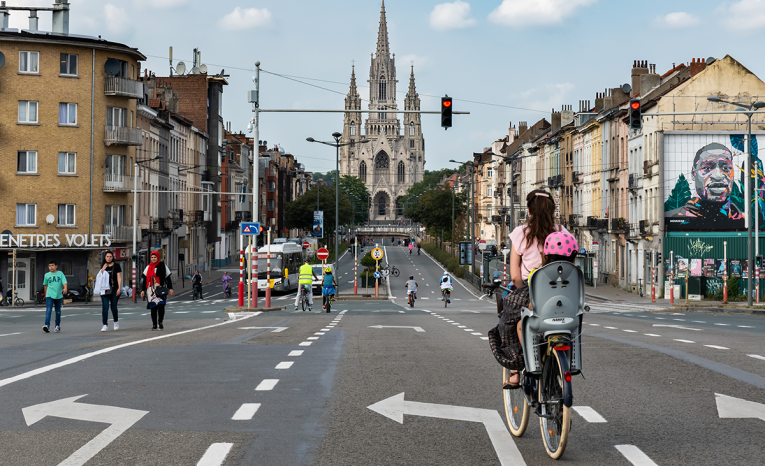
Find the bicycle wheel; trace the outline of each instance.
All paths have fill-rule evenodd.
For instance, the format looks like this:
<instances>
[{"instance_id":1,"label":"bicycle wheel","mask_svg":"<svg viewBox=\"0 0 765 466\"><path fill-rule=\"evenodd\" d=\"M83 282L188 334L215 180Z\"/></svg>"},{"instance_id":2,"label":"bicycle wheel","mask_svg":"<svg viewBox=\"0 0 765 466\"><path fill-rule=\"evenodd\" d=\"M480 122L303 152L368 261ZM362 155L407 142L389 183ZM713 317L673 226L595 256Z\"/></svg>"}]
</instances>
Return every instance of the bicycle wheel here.
<instances>
[{"instance_id":1,"label":"bicycle wheel","mask_svg":"<svg viewBox=\"0 0 765 466\"><path fill-rule=\"evenodd\" d=\"M392 273L395 277L398 277L400 273L398 269L397 268L393 268Z\"/></svg>"},{"instance_id":2,"label":"bicycle wheel","mask_svg":"<svg viewBox=\"0 0 765 466\"><path fill-rule=\"evenodd\" d=\"M22 307L23 307L25 303L23 299L20 298L16 298L15 303L14 301L15 306Z\"/></svg>"},{"instance_id":3,"label":"bicycle wheel","mask_svg":"<svg viewBox=\"0 0 765 466\"><path fill-rule=\"evenodd\" d=\"M539 401L541 405L540 427L546 451L551 458L558 459L562 456L566 448L571 426L571 409L563 404L563 379L564 375L561 369L558 352L553 350L544 363L541 382L539 386Z\"/></svg>"},{"instance_id":4,"label":"bicycle wheel","mask_svg":"<svg viewBox=\"0 0 765 466\"><path fill-rule=\"evenodd\" d=\"M302 294L301 301L302 311L305 311L307 306L307 298L305 294Z\"/></svg>"},{"instance_id":5,"label":"bicycle wheel","mask_svg":"<svg viewBox=\"0 0 765 466\"><path fill-rule=\"evenodd\" d=\"M503 389L503 394L505 405L506 418L512 435L516 437L522 436L527 428L531 410L526 399L523 387L524 383L524 375L521 371L520 382L518 388ZM507 379L509 370L503 367L503 383Z\"/></svg>"},{"instance_id":6,"label":"bicycle wheel","mask_svg":"<svg viewBox=\"0 0 765 466\"><path fill-rule=\"evenodd\" d=\"M450 296L448 292L445 292L443 298L444 296L444 306L446 309L449 300L449 296Z\"/></svg>"},{"instance_id":7,"label":"bicycle wheel","mask_svg":"<svg viewBox=\"0 0 765 466\"><path fill-rule=\"evenodd\" d=\"M331 309L331 306L332 300L330 296L327 296L326 299L326 312L329 313Z\"/></svg>"}]
</instances>

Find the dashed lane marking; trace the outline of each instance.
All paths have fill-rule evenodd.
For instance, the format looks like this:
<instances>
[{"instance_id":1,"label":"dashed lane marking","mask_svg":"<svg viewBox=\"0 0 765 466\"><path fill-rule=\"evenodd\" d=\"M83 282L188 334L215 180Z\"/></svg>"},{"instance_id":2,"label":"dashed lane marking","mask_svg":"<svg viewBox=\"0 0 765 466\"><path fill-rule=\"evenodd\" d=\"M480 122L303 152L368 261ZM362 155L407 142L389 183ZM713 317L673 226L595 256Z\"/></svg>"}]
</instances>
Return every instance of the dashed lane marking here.
<instances>
[{"instance_id":1,"label":"dashed lane marking","mask_svg":"<svg viewBox=\"0 0 765 466\"><path fill-rule=\"evenodd\" d=\"M703 345L710 348L718 349L727 350L730 348L714 345Z\"/></svg>"},{"instance_id":2,"label":"dashed lane marking","mask_svg":"<svg viewBox=\"0 0 765 466\"><path fill-rule=\"evenodd\" d=\"M643 335L654 337L661 337L661 335L647 333Z\"/></svg>"},{"instance_id":3,"label":"dashed lane marking","mask_svg":"<svg viewBox=\"0 0 765 466\"><path fill-rule=\"evenodd\" d=\"M606 419L604 418L592 408L588 406L574 406L573 409L583 418L588 422L593 423L607 423Z\"/></svg>"},{"instance_id":4,"label":"dashed lane marking","mask_svg":"<svg viewBox=\"0 0 765 466\"><path fill-rule=\"evenodd\" d=\"M757 359L765 361L765 357L763 356L752 354L746 355L748 356Z\"/></svg>"},{"instance_id":5,"label":"dashed lane marking","mask_svg":"<svg viewBox=\"0 0 765 466\"><path fill-rule=\"evenodd\" d=\"M615 448L631 463L635 466L658 466L650 458L637 447L633 445L616 445Z\"/></svg>"},{"instance_id":6,"label":"dashed lane marking","mask_svg":"<svg viewBox=\"0 0 765 466\"><path fill-rule=\"evenodd\" d=\"M623 330L624 332L633 333L637 333L637 331L631 330Z\"/></svg>"},{"instance_id":7,"label":"dashed lane marking","mask_svg":"<svg viewBox=\"0 0 765 466\"><path fill-rule=\"evenodd\" d=\"M257 391L268 391L272 390L276 386L279 381L279 379L265 379L254 389Z\"/></svg>"},{"instance_id":8,"label":"dashed lane marking","mask_svg":"<svg viewBox=\"0 0 765 466\"><path fill-rule=\"evenodd\" d=\"M18 332L14 333L4 334L0 335L0 337L7 336L18 335L24 333L22 332Z\"/></svg>"},{"instance_id":9,"label":"dashed lane marking","mask_svg":"<svg viewBox=\"0 0 765 466\"><path fill-rule=\"evenodd\" d=\"M318 337L312 336L314 337L308 337L307 340L317 340L320 338Z\"/></svg>"},{"instance_id":10,"label":"dashed lane marking","mask_svg":"<svg viewBox=\"0 0 765 466\"><path fill-rule=\"evenodd\" d=\"M206 451L202 458L198 461L197 466L218 466L222 465L231 449L233 447L233 443L213 443Z\"/></svg>"},{"instance_id":11,"label":"dashed lane marking","mask_svg":"<svg viewBox=\"0 0 765 466\"><path fill-rule=\"evenodd\" d=\"M251 420L260 407L260 403L244 403L236 412L231 419L234 420Z\"/></svg>"},{"instance_id":12,"label":"dashed lane marking","mask_svg":"<svg viewBox=\"0 0 765 466\"><path fill-rule=\"evenodd\" d=\"M314 342L305 341L307 342L303 342L299 343L299 346L309 346Z\"/></svg>"},{"instance_id":13,"label":"dashed lane marking","mask_svg":"<svg viewBox=\"0 0 765 466\"><path fill-rule=\"evenodd\" d=\"M686 343L694 343L696 342L688 340L680 339L674 339L674 341L676 341Z\"/></svg>"},{"instance_id":14,"label":"dashed lane marking","mask_svg":"<svg viewBox=\"0 0 765 466\"><path fill-rule=\"evenodd\" d=\"M281 362L274 368L277 369L288 369L295 363L292 361L284 361L286 362Z\"/></svg>"},{"instance_id":15,"label":"dashed lane marking","mask_svg":"<svg viewBox=\"0 0 765 466\"><path fill-rule=\"evenodd\" d=\"M304 353L304 350L292 350L288 355L289 357L293 357L300 356Z\"/></svg>"}]
</instances>

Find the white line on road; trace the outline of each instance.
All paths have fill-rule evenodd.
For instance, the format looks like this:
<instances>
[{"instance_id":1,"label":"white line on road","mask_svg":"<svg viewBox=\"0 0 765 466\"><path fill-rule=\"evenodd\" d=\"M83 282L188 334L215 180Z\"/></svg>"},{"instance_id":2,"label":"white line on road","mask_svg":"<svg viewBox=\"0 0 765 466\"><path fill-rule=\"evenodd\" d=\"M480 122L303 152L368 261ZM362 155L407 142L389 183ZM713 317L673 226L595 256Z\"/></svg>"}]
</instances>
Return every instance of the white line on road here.
<instances>
[{"instance_id":1,"label":"white line on road","mask_svg":"<svg viewBox=\"0 0 765 466\"><path fill-rule=\"evenodd\" d=\"M472 333L472 335L481 335L483 334L479 332L476 332Z\"/></svg>"},{"instance_id":2,"label":"white line on road","mask_svg":"<svg viewBox=\"0 0 765 466\"><path fill-rule=\"evenodd\" d=\"M482 340L487 340L490 338L486 337L481 337Z\"/></svg>"},{"instance_id":3,"label":"white line on road","mask_svg":"<svg viewBox=\"0 0 765 466\"><path fill-rule=\"evenodd\" d=\"M467 329L463 329L464 331L468 332L472 332L475 330L473 329L469 329L465 328Z\"/></svg>"},{"instance_id":4,"label":"white line on road","mask_svg":"<svg viewBox=\"0 0 765 466\"><path fill-rule=\"evenodd\" d=\"M188 311L176 311L173 313L178 314L185 314L190 312Z\"/></svg>"},{"instance_id":5,"label":"white line on road","mask_svg":"<svg viewBox=\"0 0 765 466\"><path fill-rule=\"evenodd\" d=\"M199 466L218 466L222 465L228 454L233 446L233 443L214 443L208 448L203 456L196 465Z\"/></svg>"},{"instance_id":6,"label":"white line on road","mask_svg":"<svg viewBox=\"0 0 765 466\"><path fill-rule=\"evenodd\" d=\"M231 419L234 420L251 420L254 415L258 410L260 406L260 403L244 403L236 412Z\"/></svg>"},{"instance_id":7,"label":"white line on road","mask_svg":"<svg viewBox=\"0 0 765 466\"><path fill-rule=\"evenodd\" d=\"M592 408L588 406L576 406L572 408L583 418L588 422L593 423L604 423L608 421L604 418Z\"/></svg>"},{"instance_id":8,"label":"white line on road","mask_svg":"<svg viewBox=\"0 0 765 466\"><path fill-rule=\"evenodd\" d=\"M756 328L752 326L738 325L739 328Z\"/></svg>"},{"instance_id":9,"label":"white line on road","mask_svg":"<svg viewBox=\"0 0 765 466\"><path fill-rule=\"evenodd\" d=\"M463 325L459 325L458 328L465 328L467 327Z\"/></svg>"},{"instance_id":10,"label":"white line on road","mask_svg":"<svg viewBox=\"0 0 765 466\"><path fill-rule=\"evenodd\" d=\"M321 330L321 331L325 331L325 332L330 330L330 328L324 328L322 329Z\"/></svg>"},{"instance_id":11,"label":"white line on road","mask_svg":"<svg viewBox=\"0 0 765 466\"><path fill-rule=\"evenodd\" d=\"M624 332L633 333L637 333L637 331L631 330L623 330Z\"/></svg>"},{"instance_id":12,"label":"white line on road","mask_svg":"<svg viewBox=\"0 0 765 466\"><path fill-rule=\"evenodd\" d=\"M318 336L325 335L325 332L315 332L314 335L320 335Z\"/></svg>"},{"instance_id":13,"label":"white line on road","mask_svg":"<svg viewBox=\"0 0 765 466\"><path fill-rule=\"evenodd\" d=\"M307 341L306 342L302 342L298 345L301 346L309 346L314 342Z\"/></svg>"},{"instance_id":14,"label":"white line on road","mask_svg":"<svg viewBox=\"0 0 765 466\"><path fill-rule=\"evenodd\" d=\"M751 354L750 354L746 356L748 356L753 358L758 359L765 361L765 357L759 355Z\"/></svg>"},{"instance_id":15,"label":"white line on road","mask_svg":"<svg viewBox=\"0 0 765 466\"><path fill-rule=\"evenodd\" d=\"M300 356L303 354L304 350L293 350L287 355L290 356Z\"/></svg>"},{"instance_id":16,"label":"white line on road","mask_svg":"<svg viewBox=\"0 0 765 466\"><path fill-rule=\"evenodd\" d=\"M121 344L105 348L78 356L53 364L29 371L16 376L0 380L0 387L44 373L49 371L85 360L95 356L111 352L120 349L148 342L169 338L180 335L196 332L229 324L235 321L229 320L223 322L201 327L163 335ZM244 316L236 322L253 317L262 313L259 312Z\"/></svg>"},{"instance_id":17,"label":"white line on road","mask_svg":"<svg viewBox=\"0 0 765 466\"><path fill-rule=\"evenodd\" d=\"M707 323L704 321L691 321L694 323Z\"/></svg>"},{"instance_id":18,"label":"white line on road","mask_svg":"<svg viewBox=\"0 0 765 466\"><path fill-rule=\"evenodd\" d=\"M221 311L201 311L201 313L214 313L219 312Z\"/></svg>"},{"instance_id":19,"label":"white line on road","mask_svg":"<svg viewBox=\"0 0 765 466\"><path fill-rule=\"evenodd\" d=\"M616 445L615 448L631 463L635 466L658 466L650 458L637 447L633 445Z\"/></svg>"},{"instance_id":20,"label":"white line on road","mask_svg":"<svg viewBox=\"0 0 765 466\"><path fill-rule=\"evenodd\" d=\"M655 337L660 337L661 335L647 333L643 335Z\"/></svg>"},{"instance_id":21,"label":"white line on road","mask_svg":"<svg viewBox=\"0 0 765 466\"><path fill-rule=\"evenodd\" d=\"M730 348L714 345L703 345L710 348L719 349L727 350Z\"/></svg>"},{"instance_id":22,"label":"white line on road","mask_svg":"<svg viewBox=\"0 0 765 466\"><path fill-rule=\"evenodd\" d=\"M279 379L265 379L254 389L257 391L269 391L273 389L279 381Z\"/></svg>"},{"instance_id":23,"label":"white line on road","mask_svg":"<svg viewBox=\"0 0 765 466\"><path fill-rule=\"evenodd\" d=\"M295 363L292 361L287 361L285 362L281 362L274 368L277 369L288 369Z\"/></svg>"},{"instance_id":24,"label":"white line on road","mask_svg":"<svg viewBox=\"0 0 765 466\"><path fill-rule=\"evenodd\" d=\"M0 337L7 336L18 335L24 333L22 332L15 332L17 333L4 334L0 335Z\"/></svg>"},{"instance_id":25,"label":"white line on road","mask_svg":"<svg viewBox=\"0 0 765 466\"><path fill-rule=\"evenodd\" d=\"M674 339L674 341L676 341L686 343L694 343L696 342L688 340L680 339Z\"/></svg>"},{"instance_id":26,"label":"white line on road","mask_svg":"<svg viewBox=\"0 0 765 466\"><path fill-rule=\"evenodd\" d=\"M307 340L318 340L319 338L320 337L315 337L315 336L313 337L308 337Z\"/></svg>"},{"instance_id":27,"label":"white line on road","mask_svg":"<svg viewBox=\"0 0 765 466\"><path fill-rule=\"evenodd\" d=\"M615 327L605 326L602 328L609 329L619 329Z\"/></svg>"},{"instance_id":28,"label":"white line on road","mask_svg":"<svg viewBox=\"0 0 765 466\"><path fill-rule=\"evenodd\" d=\"M715 323L714 325L721 326L729 326L730 324L719 323Z\"/></svg>"}]
</instances>

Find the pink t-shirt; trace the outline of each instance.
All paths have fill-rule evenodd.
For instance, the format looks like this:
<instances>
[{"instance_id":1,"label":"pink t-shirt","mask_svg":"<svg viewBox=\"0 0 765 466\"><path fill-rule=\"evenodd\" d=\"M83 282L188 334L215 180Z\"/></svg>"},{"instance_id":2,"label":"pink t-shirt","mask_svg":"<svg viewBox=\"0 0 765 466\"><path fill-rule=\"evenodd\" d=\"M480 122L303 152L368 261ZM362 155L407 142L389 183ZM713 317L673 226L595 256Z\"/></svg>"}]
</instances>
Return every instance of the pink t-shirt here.
<instances>
[{"instance_id":1,"label":"pink t-shirt","mask_svg":"<svg viewBox=\"0 0 765 466\"><path fill-rule=\"evenodd\" d=\"M525 282L528 278L530 271L541 266L542 262L542 248L535 239L529 244L527 244L526 237L526 232L527 226L523 225L514 229L510 235L511 245L521 257L521 266L522 278ZM557 224L559 231L568 232L563 226Z\"/></svg>"}]
</instances>

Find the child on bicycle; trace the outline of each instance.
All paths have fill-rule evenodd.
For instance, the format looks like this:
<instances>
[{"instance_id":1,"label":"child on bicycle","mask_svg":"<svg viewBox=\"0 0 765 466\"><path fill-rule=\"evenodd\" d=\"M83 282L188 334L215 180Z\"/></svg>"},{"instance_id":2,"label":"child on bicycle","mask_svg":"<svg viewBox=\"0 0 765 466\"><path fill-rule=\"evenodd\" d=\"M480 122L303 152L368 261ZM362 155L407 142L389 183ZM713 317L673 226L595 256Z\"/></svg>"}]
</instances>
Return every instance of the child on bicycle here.
<instances>
[{"instance_id":1,"label":"child on bicycle","mask_svg":"<svg viewBox=\"0 0 765 466\"><path fill-rule=\"evenodd\" d=\"M405 285L407 289L407 294L409 295L413 295L413 298L416 299L416 295L418 284L414 279L414 275L410 275L409 279L405 284Z\"/></svg>"},{"instance_id":2,"label":"child on bicycle","mask_svg":"<svg viewBox=\"0 0 765 466\"><path fill-rule=\"evenodd\" d=\"M325 273L323 277L323 286L322 293L324 297L325 302L330 299L333 299L336 292L337 283L333 276L331 267L325 267ZM326 310L326 304L323 304L322 308ZM327 310L328 314L331 311Z\"/></svg>"},{"instance_id":3,"label":"child on bicycle","mask_svg":"<svg viewBox=\"0 0 765 466\"><path fill-rule=\"evenodd\" d=\"M224 273L221 282L222 280L223 292L225 296L226 292L226 291L230 284L232 280L232 277L227 274L229 273L225 272Z\"/></svg>"},{"instance_id":4,"label":"child on bicycle","mask_svg":"<svg viewBox=\"0 0 765 466\"><path fill-rule=\"evenodd\" d=\"M452 278L447 270L446 270L440 280L440 285L442 297L442 301L446 299L449 304L451 298L446 296L447 290L450 294L453 289Z\"/></svg>"}]
</instances>

